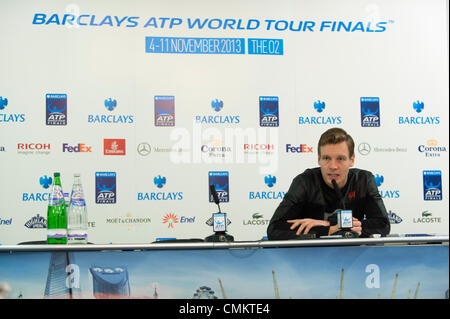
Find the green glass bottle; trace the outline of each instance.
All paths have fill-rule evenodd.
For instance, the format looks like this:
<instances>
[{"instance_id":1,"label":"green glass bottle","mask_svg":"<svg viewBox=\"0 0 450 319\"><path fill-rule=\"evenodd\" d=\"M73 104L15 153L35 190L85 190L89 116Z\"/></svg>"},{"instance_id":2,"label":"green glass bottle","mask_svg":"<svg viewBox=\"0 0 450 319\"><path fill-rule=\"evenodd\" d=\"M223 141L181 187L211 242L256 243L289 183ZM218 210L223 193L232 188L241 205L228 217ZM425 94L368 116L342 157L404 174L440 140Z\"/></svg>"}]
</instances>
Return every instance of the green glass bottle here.
<instances>
[{"instance_id":1,"label":"green glass bottle","mask_svg":"<svg viewBox=\"0 0 450 319\"><path fill-rule=\"evenodd\" d=\"M54 179L50 196L49 201L47 215L47 244L67 244L67 219L66 206L60 178L60 173L56 172L54 174Z\"/></svg>"}]
</instances>

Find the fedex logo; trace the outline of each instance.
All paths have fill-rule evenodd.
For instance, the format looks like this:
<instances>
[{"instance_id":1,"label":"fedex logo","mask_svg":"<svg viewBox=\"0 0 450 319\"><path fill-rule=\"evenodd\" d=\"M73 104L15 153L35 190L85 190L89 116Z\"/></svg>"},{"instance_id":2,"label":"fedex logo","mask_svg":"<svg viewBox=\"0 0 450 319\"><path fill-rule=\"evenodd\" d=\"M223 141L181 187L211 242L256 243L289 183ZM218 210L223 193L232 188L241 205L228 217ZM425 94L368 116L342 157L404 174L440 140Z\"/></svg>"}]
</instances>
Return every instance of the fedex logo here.
<instances>
[{"instance_id":1,"label":"fedex logo","mask_svg":"<svg viewBox=\"0 0 450 319\"><path fill-rule=\"evenodd\" d=\"M313 152L312 147L309 146L305 144L301 144L297 147L295 146L291 146L291 144L286 144L286 152L297 153L308 153Z\"/></svg>"},{"instance_id":2,"label":"fedex logo","mask_svg":"<svg viewBox=\"0 0 450 319\"><path fill-rule=\"evenodd\" d=\"M63 152L77 152L75 153L82 152L92 152L92 146L88 146L82 143L77 144L79 145L74 146L70 146L66 143L63 143L63 149L62 147Z\"/></svg>"}]
</instances>

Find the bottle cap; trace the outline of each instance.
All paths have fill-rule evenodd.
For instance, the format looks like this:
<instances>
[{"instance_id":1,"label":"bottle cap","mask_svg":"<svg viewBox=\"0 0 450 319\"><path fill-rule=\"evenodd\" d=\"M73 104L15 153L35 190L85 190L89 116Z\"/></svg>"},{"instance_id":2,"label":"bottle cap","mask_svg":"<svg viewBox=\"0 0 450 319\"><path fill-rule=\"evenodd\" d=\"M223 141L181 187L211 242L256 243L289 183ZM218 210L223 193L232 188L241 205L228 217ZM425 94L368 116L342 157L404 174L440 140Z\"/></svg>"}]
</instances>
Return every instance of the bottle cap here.
<instances>
[{"instance_id":1,"label":"bottle cap","mask_svg":"<svg viewBox=\"0 0 450 319\"><path fill-rule=\"evenodd\" d=\"M55 172L54 175L54 177L60 177L60 173L59 172Z\"/></svg>"}]
</instances>

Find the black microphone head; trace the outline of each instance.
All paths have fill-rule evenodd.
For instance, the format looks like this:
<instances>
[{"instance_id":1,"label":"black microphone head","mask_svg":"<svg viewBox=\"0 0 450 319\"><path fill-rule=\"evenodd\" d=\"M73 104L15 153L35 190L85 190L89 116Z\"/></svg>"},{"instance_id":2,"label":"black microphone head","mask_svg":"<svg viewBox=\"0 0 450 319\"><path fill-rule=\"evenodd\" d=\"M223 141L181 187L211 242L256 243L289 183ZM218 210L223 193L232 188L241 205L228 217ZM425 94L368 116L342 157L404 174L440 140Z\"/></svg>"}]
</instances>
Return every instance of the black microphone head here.
<instances>
[{"instance_id":1,"label":"black microphone head","mask_svg":"<svg viewBox=\"0 0 450 319\"><path fill-rule=\"evenodd\" d=\"M334 189L338 189L338 187L337 183L335 179L332 179L332 184L334 188Z\"/></svg>"},{"instance_id":2,"label":"black microphone head","mask_svg":"<svg viewBox=\"0 0 450 319\"><path fill-rule=\"evenodd\" d=\"M212 183L210 186L210 191L213 197L214 201L217 205L221 202L220 201L217 194L215 187L214 183L213 185Z\"/></svg>"}]
</instances>

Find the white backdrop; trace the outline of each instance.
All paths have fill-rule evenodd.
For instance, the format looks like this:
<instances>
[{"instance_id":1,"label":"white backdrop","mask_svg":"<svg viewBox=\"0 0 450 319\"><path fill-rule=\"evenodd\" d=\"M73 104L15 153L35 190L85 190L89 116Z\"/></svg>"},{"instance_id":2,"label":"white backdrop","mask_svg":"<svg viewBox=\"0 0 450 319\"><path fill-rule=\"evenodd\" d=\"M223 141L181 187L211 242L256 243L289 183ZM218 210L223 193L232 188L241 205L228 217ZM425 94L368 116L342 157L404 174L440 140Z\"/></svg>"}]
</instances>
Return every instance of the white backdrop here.
<instances>
[{"instance_id":1,"label":"white backdrop","mask_svg":"<svg viewBox=\"0 0 450 319\"><path fill-rule=\"evenodd\" d=\"M322 132L333 126L342 127L354 137L356 145L356 167L367 169L377 176L379 188L392 221L391 233L425 233L448 234L448 121L449 117L448 70L448 1L364 1L358 0L336 1L135 1L10 1L0 3L0 188L0 244L13 244L46 238L45 222L49 188L45 188L45 177L60 171L64 191L70 193L75 172L81 173L89 215L89 241L96 243L147 243L159 238L204 238L213 232L206 222L217 209L209 200L209 172L228 172L228 188L221 206L230 219L229 232L238 240L258 240L265 236L268 222L294 177L307 168L317 166L317 140ZM260 126L260 110L268 108L267 104L260 105L260 97L277 97L278 114L272 127ZM63 108L46 99L47 95L65 96L66 109L58 114L62 125L48 125L47 109ZM173 96L175 114L159 116L159 96ZM378 98L379 112L362 120L362 111L376 110L361 102L364 97ZM114 186L113 203L99 203L97 189ZM95 180L99 172L115 173L115 180ZM244 144L268 150L246 152ZM320 113L313 105L317 101L326 102ZM277 182L267 185L264 178L270 174ZM158 187L153 178L159 176L166 182ZM299 147L304 152L292 152L292 147ZM221 187L226 181L214 180Z\"/></svg>"}]
</instances>

